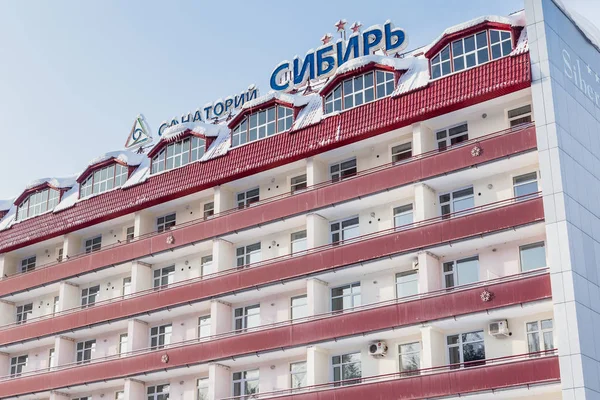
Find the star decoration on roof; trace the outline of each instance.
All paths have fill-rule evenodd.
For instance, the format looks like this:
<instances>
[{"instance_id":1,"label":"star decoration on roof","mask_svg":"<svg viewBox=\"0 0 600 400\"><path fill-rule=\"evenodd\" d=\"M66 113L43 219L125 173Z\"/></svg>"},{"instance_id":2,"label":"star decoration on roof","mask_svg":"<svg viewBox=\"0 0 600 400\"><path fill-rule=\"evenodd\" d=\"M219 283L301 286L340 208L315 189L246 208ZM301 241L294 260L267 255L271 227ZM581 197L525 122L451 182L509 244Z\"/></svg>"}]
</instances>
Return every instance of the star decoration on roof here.
<instances>
[{"instance_id":1,"label":"star decoration on roof","mask_svg":"<svg viewBox=\"0 0 600 400\"><path fill-rule=\"evenodd\" d=\"M341 32L345 30L345 26L347 23L348 22L344 19L340 19L339 21L334 24L334 25L337 29L337 32Z\"/></svg>"},{"instance_id":2,"label":"star decoration on roof","mask_svg":"<svg viewBox=\"0 0 600 400\"><path fill-rule=\"evenodd\" d=\"M323 45L325 45L329 43L332 39L333 36L329 33L326 33L320 40L322 41Z\"/></svg>"},{"instance_id":3,"label":"star decoration on roof","mask_svg":"<svg viewBox=\"0 0 600 400\"><path fill-rule=\"evenodd\" d=\"M359 21L357 21L352 24L350 28L351 29L353 33L358 33L362 25Z\"/></svg>"}]
</instances>

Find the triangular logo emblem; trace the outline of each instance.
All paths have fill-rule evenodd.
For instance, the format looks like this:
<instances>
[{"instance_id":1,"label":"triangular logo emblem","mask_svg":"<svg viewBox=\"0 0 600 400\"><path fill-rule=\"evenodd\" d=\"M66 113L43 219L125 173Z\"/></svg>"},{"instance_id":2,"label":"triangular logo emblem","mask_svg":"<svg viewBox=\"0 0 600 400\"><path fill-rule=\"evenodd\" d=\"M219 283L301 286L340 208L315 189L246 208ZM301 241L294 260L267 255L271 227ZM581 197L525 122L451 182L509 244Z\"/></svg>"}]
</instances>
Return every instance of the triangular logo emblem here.
<instances>
[{"instance_id":1,"label":"triangular logo emblem","mask_svg":"<svg viewBox=\"0 0 600 400\"><path fill-rule=\"evenodd\" d=\"M152 136L145 120L142 115L138 115L136 118L130 133L127 140L125 144L125 149L131 149L139 147L152 141Z\"/></svg>"}]
</instances>

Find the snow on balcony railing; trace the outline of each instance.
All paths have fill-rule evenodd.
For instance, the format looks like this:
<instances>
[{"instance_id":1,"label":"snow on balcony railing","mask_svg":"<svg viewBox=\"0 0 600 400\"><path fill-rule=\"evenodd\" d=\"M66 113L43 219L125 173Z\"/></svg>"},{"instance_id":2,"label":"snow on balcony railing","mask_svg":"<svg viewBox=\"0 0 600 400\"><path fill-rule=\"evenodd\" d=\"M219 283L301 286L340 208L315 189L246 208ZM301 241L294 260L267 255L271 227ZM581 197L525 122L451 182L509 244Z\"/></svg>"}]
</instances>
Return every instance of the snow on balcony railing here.
<instances>
[{"instance_id":1,"label":"snow on balcony railing","mask_svg":"<svg viewBox=\"0 0 600 400\"><path fill-rule=\"evenodd\" d=\"M129 352L119 353L91 359L80 363L75 362L53 367L22 372L18 376L27 376L67 369L74 368L92 363L98 363L155 352L161 352L167 349L172 349L195 344L209 342L230 337L264 331L295 324L307 323L340 315L344 315L392 305L405 303L462 292L473 289L526 279L531 277L543 275L548 273L548 268L534 270L490 280L483 281L432 291L375 303L368 304L342 310L333 311L291 320L287 320L223 333L215 335L171 343L160 347L149 347ZM0 377L0 381L14 378L14 375Z\"/></svg>"},{"instance_id":2,"label":"snow on balcony railing","mask_svg":"<svg viewBox=\"0 0 600 400\"><path fill-rule=\"evenodd\" d=\"M536 126L533 122L523 124L455 144L444 149L434 150L415 155L408 159L396 162L382 164L365 170L360 171L353 175L338 181L327 180L297 191L292 191L265 198L257 202L251 204L243 208L236 207L210 216L188 221L171 227L172 230L203 223L209 220L233 214L250 208L288 198L299 194L348 181L354 178L370 175L379 171L399 166L404 164L429 158L442 153L446 153L473 143L477 143L500 136L520 132ZM0 278L0 280L10 279L16 277L32 273L41 269L52 267L66 261L69 261L112 249L129 244L136 241L160 235L166 232L153 232L138 236L130 240L119 240L115 243L110 245L104 246L99 250L92 253L83 252L78 254L64 257L62 261L58 261L47 264L30 271L13 273Z\"/></svg>"},{"instance_id":3,"label":"snow on balcony railing","mask_svg":"<svg viewBox=\"0 0 600 400\"><path fill-rule=\"evenodd\" d=\"M387 235L391 235L398 232L411 230L458 218L464 218L474 214L499 208L518 203L523 203L537 199L541 196L541 192L536 192L479 206L424 220L367 234L350 239L324 245L296 253L280 256L265 260L228 269L199 277L192 278L149 289L96 302L92 305L80 306L51 314L30 318L25 322L8 324L0 326L0 331L16 326L56 317L128 299L150 295L159 291L173 290L178 287L235 273L252 268L257 268L299 257L361 242Z\"/></svg>"},{"instance_id":4,"label":"snow on balcony railing","mask_svg":"<svg viewBox=\"0 0 600 400\"><path fill-rule=\"evenodd\" d=\"M322 384L289 389L284 389L270 392L250 394L219 399L221 400L242 400L274 398L278 397L319 391L336 389L353 385L358 385L375 383L399 379L411 378L458 370L466 368L484 368L488 366L493 365L512 363L542 357L554 356L558 354L557 349L543 351L510 356L459 363L436 367L394 373L367 377L355 378ZM536 384L543 383L557 382L559 380L553 380L546 382L536 382Z\"/></svg>"}]
</instances>

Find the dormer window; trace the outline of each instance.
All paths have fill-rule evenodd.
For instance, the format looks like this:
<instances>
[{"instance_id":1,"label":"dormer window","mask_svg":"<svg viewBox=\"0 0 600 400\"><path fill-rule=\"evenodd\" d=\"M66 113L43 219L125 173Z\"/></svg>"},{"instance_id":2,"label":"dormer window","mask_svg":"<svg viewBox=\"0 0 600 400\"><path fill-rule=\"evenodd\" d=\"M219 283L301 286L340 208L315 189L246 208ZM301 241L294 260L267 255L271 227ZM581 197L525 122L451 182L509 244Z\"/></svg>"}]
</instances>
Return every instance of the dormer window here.
<instances>
[{"instance_id":1,"label":"dormer window","mask_svg":"<svg viewBox=\"0 0 600 400\"><path fill-rule=\"evenodd\" d=\"M18 205L17 220L22 220L36 216L53 209L59 203L60 197L60 191L52 188L47 188L31 194Z\"/></svg>"},{"instance_id":2,"label":"dormer window","mask_svg":"<svg viewBox=\"0 0 600 400\"><path fill-rule=\"evenodd\" d=\"M261 139L291 129L293 122L293 115L294 113L292 108L277 105L248 115L245 119L232 130L232 148L243 144Z\"/></svg>"},{"instance_id":3,"label":"dormer window","mask_svg":"<svg viewBox=\"0 0 600 400\"><path fill-rule=\"evenodd\" d=\"M126 181L128 179L129 171L128 167L117 163L112 164L96 170L89 175L80 185L80 198L84 198L94 194L98 194L122 186Z\"/></svg>"},{"instance_id":4,"label":"dormer window","mask_svg":"<svg viewBox=\"0 0 600 400\"><path fill-rule=\"evenodd\" d=\"M471 68L489 61L509 55L512 51L512 36L510 31L496 30L484 30L477 33L454 41L446 46L431 59L431 78L436 79L450 74L456 72Z\"/></svg>"},{"instance_id":5,"label":"dormer window","mask_svg":"<svg viewBox=\"0 0 600 400\"><path fill-rule=\"evenodd\" d=\"M152 158L151 174L153 174L187 165L189 163L199 160L205 154L205 139L197 136L191 136L179 141L173 142L166 145L154 156Z\"/></svg>"},{"instance_id":6,"label":"dormer window","mask_svg":"<svg viewBox=\"0 0 600 400\"><path fill-rule=\"evenodd\" d=\"M335 112L345 110L391 95L395 88L395 74L391 72L376 70L354 77L345 80L336 86L325 98L324 114L328 114Z\"/></svg>"}]
</instances>

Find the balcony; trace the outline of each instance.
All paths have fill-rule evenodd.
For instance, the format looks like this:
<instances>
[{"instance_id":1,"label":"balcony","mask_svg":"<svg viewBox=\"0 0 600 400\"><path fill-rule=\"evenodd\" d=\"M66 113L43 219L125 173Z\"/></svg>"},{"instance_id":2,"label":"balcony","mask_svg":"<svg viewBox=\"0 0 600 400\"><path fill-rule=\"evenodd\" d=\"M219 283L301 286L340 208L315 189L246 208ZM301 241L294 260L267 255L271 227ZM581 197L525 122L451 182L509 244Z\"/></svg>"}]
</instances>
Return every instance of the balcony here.
<instances>
[{"instance_id":1,"label":"balcony","mask_svg":"<svg viewBox=\"0 0 600 400\"><path fill-rule=\"evenodd\" d=\"M560 382L559 362L555 350L547 351L485 360L485 365L481 366L481 362L456 364L419 370L408 373L396 373L369 377L286 390L227 398L223 400L267 399L312 400L333 400L337 399L352 400L361 400L374 397L379 400L416 399L464 395L484 391L504 390L523 386L549 384Z\"/></svg>"},{"instance_id":2,"label":"balcony","mask_svg":"<svg viewBox=\"0 0 600 400\"><path fill-rule=\"evenodd\" d=\"M330 313L253 328L242 332L230 332L212 337L176 343L159 350L146 349L129 353L94 359L85 364L69 364L56 367L51 371L45 370L24 372L20 377L6 377L0 381L0 397L20 395L88 383L115 379L169 369L229 359L239 356L271 352L351 337L362 336L374 331L383 331L469 314L546 300L551 297L550 280L546 270L537 271L469 285L364 306L342 312ZM491 294L486 302L481 296L484 290Z\"/></svg>"},{"instance_id":3,"label":"balcony","mask_svg":"<svg viewBox=\"0 0 600 400\"><path fill-rule=\"evenodd\" d=\"M171 231L146 235L128 243L119 243L90 254L83 254L25 273L12 275L0 280L0 297L21 292L120 264L214 238L230 232L244 230L257 225L275 222L287 217L313 211L338 203L371 195L394 188L499 160L534 150L536 146L535 129L533 125L527 125L520 129L501 131L465 142L441 152L437 151L420 154L400 164L385 164L359 173L354 177L337 182L328 181L308 188L300 193L289 193L265 199L247 208L229 210L206 220L202 219L188 222L177 226ZM471 151L476 145L480 150L478 156L473 156Z\"/></svg>"},{"instance_id":4,"label":"balcony","mask_svg":"<svg viewBox=\"0 0 600 400\"><path fill-rule=\"evenodd\" d=\"M83 309L79 307L50 316L29 320L25 324L5 326L0 337L0 345L26 341L133 316L196 302L208 300L229 294L277 284L394 255L415 251L480 236L535 223L543 220L542 197L529 195L527 199L510 199L467 210L455 215L435 218L362 236L343 243L327 245L308 250L302 255L284 256L194 279L178 282L157 290L153 289L136 293L127 298L120 298L97 303L92 307Z\"/></svg>"}]
</instances>

